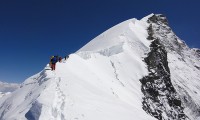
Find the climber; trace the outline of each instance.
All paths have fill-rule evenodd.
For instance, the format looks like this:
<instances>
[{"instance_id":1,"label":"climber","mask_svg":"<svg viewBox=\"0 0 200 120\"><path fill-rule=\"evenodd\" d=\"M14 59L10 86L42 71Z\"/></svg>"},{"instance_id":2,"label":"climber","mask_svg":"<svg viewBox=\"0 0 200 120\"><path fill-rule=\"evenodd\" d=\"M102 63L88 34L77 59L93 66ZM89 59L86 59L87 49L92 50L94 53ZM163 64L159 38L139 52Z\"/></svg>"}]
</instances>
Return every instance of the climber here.
<instances>
[{"instance_id":1,"label":"climber","mask_svg":"<svg viewBox=\"0 0 200 120\"><path fill-rule=\"evenodd\" d=\"M55 56L51 56L49 64L49 67L52 68L52 62L51 61L54 57Z\"/></svg>"},{"instance_id":2,"label":"climber","mask_svg":"<svg viewBox=\"0 0 200 120\"><path fill-rule=\"evenodd\" d=\"M52 56L51 61L50 60L52 71L55 70L56 65L57 61L57 56Z\"/></svg>"},{"instance_id":3,"label":"climber","mask_svg":"<svg viewBox=\"0 0 200 120\"><path fill-rule=\"evenodd\" d=\"M66 57L65 55L65 61L69 58L68 54Z\"/></svg>"},{"instance_id":4,"label":"climber","mask_svg":"<svg viewBox=\"0 0 200 120\"><path fill-rule=\"evenodd\" d=\"M61 62L62 61L62 57L59 57L59 62Z\"/></svg>"}]
</instances>

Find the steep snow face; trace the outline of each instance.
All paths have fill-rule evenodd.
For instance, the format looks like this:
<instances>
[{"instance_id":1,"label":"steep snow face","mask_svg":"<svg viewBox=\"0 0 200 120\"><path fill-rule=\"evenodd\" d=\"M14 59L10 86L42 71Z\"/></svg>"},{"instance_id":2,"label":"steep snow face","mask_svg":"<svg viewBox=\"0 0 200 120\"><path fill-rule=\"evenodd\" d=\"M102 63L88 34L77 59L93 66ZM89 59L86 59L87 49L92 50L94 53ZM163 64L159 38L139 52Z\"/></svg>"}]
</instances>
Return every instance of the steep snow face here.
<instances>
[{"instance_id":1,"label":"steep snow face","mask_svg":"<svg viewBox=\"0 0 200 120\"><path fill-rule=\"evenodd\" d=\"M149 25L145 20L130 19L110 29L94 39L74 54L70 55L68 60L57 64L56 71L50 71L48 66L40 73L31 77L24 82L18 90L0 100L0 120L11 120L15 119L20 120L95 120L132 120L133 118L139 120L155 120L155 118L147 114L142 108L142 96L140 79L144 76L148 74L147 66L143 61L144 58L149 51L150 41L146 40L148 34L146 30Z\"/></svg>"},{"instance_id":2,"label":"steep snow face","mask_svg":"<svg viewBox=\"0 0 200 120\"><path fill-rule=\"evenodd\" d=\"M145 18L140 21L134 18L129 20L128 20L121 23L111 28L103 33L92 40L87 44L79 50L77 51L78 53L84 51L90 51L95 52L104 53L108 56L110 52L110 55L122 52L122 47L124 43L128 43L132 45L130 46L135 48L133 49L139 50L135 52L138 54L143 55L143 54L137 52L140 51L141 48L144 52L143 46L149 46L150 44L150 42L146 40L148 34L146 30L147 26L148 28L148 23L144 22L147 19Z\"/></svg>"},{"instance_id":3,"label":"steep snow face","mask_svg":"<svg viewBox=\"0 0 200 120\"><path fill-rule=\"evenodd\" d=\"M42 91L44 87L45 86L40 86L41 81L45 79L47 79L44 72L40 74L34 75L35 76L31 77L28 79L22 84L21 84L20 88L15 91L11 94L8 95L4 97L0 100L0 112L1 114L0 119L2 120L6 119L11 120L15 119L20 120L22 117L22 120L25 116L24 111L28 109L26 108L30 108L31 104L37 100L37 98ZM39 84L36 84L37 83Z\"/></svg>"}]
</instances>

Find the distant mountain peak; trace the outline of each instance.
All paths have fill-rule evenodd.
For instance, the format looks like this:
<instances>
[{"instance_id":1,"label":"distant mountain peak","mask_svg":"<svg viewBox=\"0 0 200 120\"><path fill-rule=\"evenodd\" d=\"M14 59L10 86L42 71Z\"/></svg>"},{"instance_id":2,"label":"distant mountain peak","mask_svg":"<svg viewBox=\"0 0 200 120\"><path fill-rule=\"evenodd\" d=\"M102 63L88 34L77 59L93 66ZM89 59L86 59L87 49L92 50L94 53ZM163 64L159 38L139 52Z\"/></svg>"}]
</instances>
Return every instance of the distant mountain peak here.
<instances>
[{"instance_id":1,"label":"distant mountain peak","mask_svg":"<svg viewBox=\"0 0 200 120\"><path fill-rule=\"evenodd\" d=\"M12 92L18 88L19 88L19 84L14 83L10 83L2 82L0 80L0 92Z\"/></svg>"},{"instance_id":2,"label":"distant mountain peak","mask_svg":"<svg viewBox=\"0 0 200 120\"><path fill-rule=\"evenodd\" d=\"M161 14L152 14L154 15L150 16L148 20L153 22L156 23L160 22L166 25L170 25L168 23L167 17L165 15Z\"/></svg>"}]
</instances>

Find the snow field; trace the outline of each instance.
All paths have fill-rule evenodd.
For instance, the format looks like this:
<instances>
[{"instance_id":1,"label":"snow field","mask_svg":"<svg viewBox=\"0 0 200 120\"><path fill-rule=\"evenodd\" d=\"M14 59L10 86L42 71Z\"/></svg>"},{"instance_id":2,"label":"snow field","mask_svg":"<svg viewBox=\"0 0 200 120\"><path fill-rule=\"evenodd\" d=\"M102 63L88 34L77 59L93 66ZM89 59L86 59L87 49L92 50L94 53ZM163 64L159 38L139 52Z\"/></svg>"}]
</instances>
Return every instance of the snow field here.
<instances>
[{"instance_id":1,"label":"snow field","mask_svg":"<svg viewBox=\"0 0 200 120\"><path fill-rule=\"evenodd\" d=\"M0 98L0 120L80 120L157 120L145 112L142 108L142 99L144 96L141 90L141 86L140 79L149 74L144 59L150 51L150 47L151 41L146 39L148 37L147 28L149 25L146 20L154 14L152 14L140 20L140 21L134 18L121 23L111 28L95 38L75 53L70 55L68 60L57 64L56 67L56 71L51 71L48 65L39 73L29 78L22 83L19 89L12 93ZM163 38L163 42L168 51L168 59L172 82L178 93L183 101L186 115L190 118L196 120L200 119L197 112L200 106L199 101L200 97L198 93L200 92L199 81L200 76L198 68L200 64L196 57L192 56L189 48L185 48L184 56L179 56L180 50L177 49L181 46L185 46L183 42L177 38L176 38L180 46L175 45L173 40L175 36L173 32L167 31L167 27L165 26L166 29L162 29L156 33L158 38ZM166 102L167 109L171 110L167 102ZM175 52L169 51L174 47ZM163 114L162 116L167 119L167 115ZM163 37L167 32L166 39Z\"/></svg>"}]
</instances>

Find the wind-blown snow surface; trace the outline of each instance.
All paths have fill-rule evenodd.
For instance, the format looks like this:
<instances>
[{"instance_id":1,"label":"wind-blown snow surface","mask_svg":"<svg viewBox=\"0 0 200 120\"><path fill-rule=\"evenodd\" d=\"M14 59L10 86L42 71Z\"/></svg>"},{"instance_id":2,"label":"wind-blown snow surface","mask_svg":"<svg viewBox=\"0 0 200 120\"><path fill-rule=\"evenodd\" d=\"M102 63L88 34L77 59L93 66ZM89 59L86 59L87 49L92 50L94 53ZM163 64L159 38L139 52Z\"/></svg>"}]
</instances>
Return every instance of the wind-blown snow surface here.
<instances>
[{"instance_id":1,"label":"wind-blown snow surface","mask_svg":"<svg viewBox=\"0 0 200 120\"><path fill-rule=\"evenodd\" d=\"M147 20L154 15L152 14L140 20L135 19L131 19L121 23L101 34L75 53L70 55L68 60L57 64L56 71L50 71L47 66L44 70L28 79L21 85L19 89L8 95L0 99L0 120L80 120L157 120L145 112L142 107L142 99L144 96L141 90L141 84L140 79L149 74L148 68L144 60L144 59L150 51L150 45L152 41L147 39L149 35L147 30L151 24ZM172 75L172 82L178 90L178 93L183 100L184 96L188 96L192 102L183 101L186 115L191 119L197 119L198 115L197 112L191 110L199 110L199 97L198 92L200 92L199 87L199 71L196 72L191 76L192 71L199 67L199 63L198 60L191 64L191 71L187 74L188 66L179 61L178 53L173 52L168 55L171 56L167 59L170 61L169 65ZM180 72L182 68L187 68L184 73ZM196 79L194 80L187 77L189 77ZM194 64L197 66L194 69ZM187 81L187 84L182 83ZM197 88L193 89L194 85ZM195 50L192 51L196 54ZM197 107L194 109L191 107ZM174 72L177 68L178 70Z\"/></svg>"}]
</instances>

